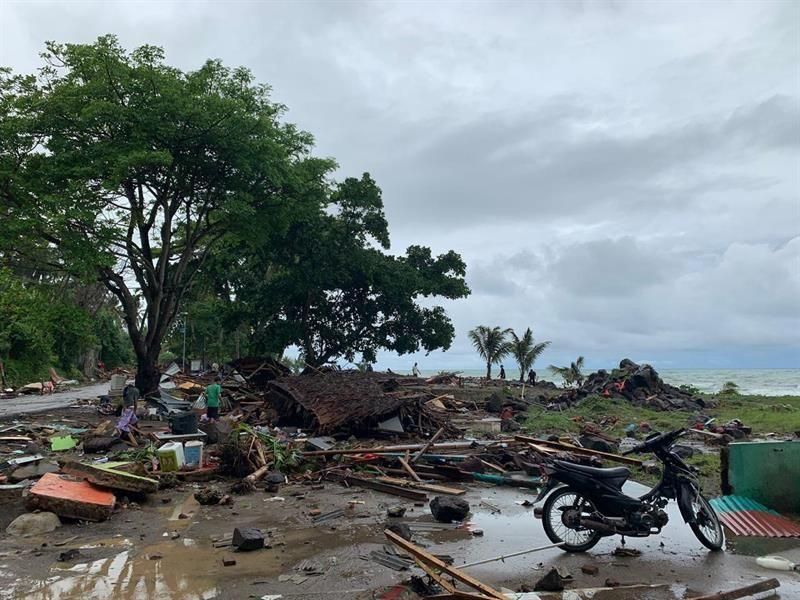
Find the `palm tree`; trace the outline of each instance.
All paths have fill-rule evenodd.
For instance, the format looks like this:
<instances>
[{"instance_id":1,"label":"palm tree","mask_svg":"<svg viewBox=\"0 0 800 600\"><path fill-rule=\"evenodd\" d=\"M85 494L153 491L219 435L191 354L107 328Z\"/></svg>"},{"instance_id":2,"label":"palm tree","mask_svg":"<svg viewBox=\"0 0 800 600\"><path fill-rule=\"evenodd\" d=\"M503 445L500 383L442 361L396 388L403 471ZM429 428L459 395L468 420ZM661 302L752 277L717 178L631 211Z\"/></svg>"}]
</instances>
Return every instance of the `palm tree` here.
<instances>
[{"instance_id":1,"label":"palm tree","mask_svg":"<svg viewBox=\"0 0 800 600\"><path fill-rule=\"evenodd\" d=\"M579 388L585 378L582 372L582 370L584 363L584 356L579 356L576 361L572 362L569 366L559 367L552 365L549 368L553 373L562 377L566 385L576 384Z\"/></svg>"},{"instance_id":2,"label":"palm tree","mask_svg":"<svg viewBox=\"0 0 800 600\"><path fill-rule=\"evenodd\" d=\"M531 329L528 327L521 338L513 330L510 332L512 337L510 352L518 364L520 371L519 381L523 383L525 375L545 349L550 345L550 341L535 343Z\"/></svg>"},{"instance_id":3,"label":"palm tree","mask_svg":"<svg viewBox=\"0 0 800 600\"><path fill-rule=\"evenodd\" d=\"M739 387L734 381L728 381L724 383L719 393L717 394L721 395L732 396L739 395Z\"/></svg>"},{"instance_id":4,"label":"palm tree","mask_svg":"<svg viewBox=\"0 0 800 600\"><path fill-rule=\"evenodd\" d=\"M468 334L473 345L481 357L486 361L487 371L486 378L491 380L491 369L493 364L497 363L510 352L510 346L507 340L507 335L512 331L509 329L501 329L499 326L491 327L481 325L472 330Z\"/></svg>"}]
</instances>

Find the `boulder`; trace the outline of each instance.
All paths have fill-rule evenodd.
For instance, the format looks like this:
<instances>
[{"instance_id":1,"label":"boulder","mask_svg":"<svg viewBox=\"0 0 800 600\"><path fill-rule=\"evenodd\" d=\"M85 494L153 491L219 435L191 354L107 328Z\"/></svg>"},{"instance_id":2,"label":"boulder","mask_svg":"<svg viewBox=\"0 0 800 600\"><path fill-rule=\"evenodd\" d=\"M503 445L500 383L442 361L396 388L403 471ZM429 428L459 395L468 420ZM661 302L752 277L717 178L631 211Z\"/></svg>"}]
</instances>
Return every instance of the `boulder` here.
<instances>
[{"instance_id":1,"label":"boulder","mask_svg":"<svg viewBox=\"0 0 800 600\"><path fill-rule=\"evenodd\" d=\"M638 369L639 365L633 361L627 358L625 358L620 361L619 368L622 370L630 371L634 371Z\"/></svg>"},{"instance_id":2,"label":"boulder","mask_svg":"<svg viewBox=\"0 0 800 600\"><path fill-rule=\"evenodd\" d=\"M463 521L467 516L470 510L470 506L468 502L460 498L449 496L436 496L430 503L430 509L432 514L437 521L445 523L449 523L455 521Z\"/></svg>"},{"instance_id":3,"label":"boulder","mask_svg":"<svg viewBox=\"0 0 800 600\"><path fill-rule=\"evenodd\" d=\"M590 435L580 435L579 440L580 444L585 448L601 452L612 453L616 453L618 450L615 444L601 438Z\"/></svg>"},{"instance_id":4,"label":"boulder","mask_svg":"<svg viewBox=\"0 0 800 600\"><path fill-rule=\"evenodd\" d=\"M540 579L534 586L534 591L551 591L555 592L564 590L564 579L559 572L557 568L552 567L549 572Z\"/></svg>"},{"instance_id":5,"label":"boulder","mask_svg":"<svg viewBox=\"0 0 800 600\"><path fill-rule=\"evenodd\" d=\"M6 533L13 536L43 535L51 532L62 525L57 515L51 512L24 513L12 521L6 528Z\"/></svg>"},{"instance_id":6,"label":"boulder","mask_svg":"<svg viewBox=\"0 0 800 600\"><path fill-rule=\"evenodd\" d=\"M232 546L239 551L251 551L260 549L264 547L264 536L260 529L254 528L236 528L233 533Z\"/></svg>"}]
</instances>

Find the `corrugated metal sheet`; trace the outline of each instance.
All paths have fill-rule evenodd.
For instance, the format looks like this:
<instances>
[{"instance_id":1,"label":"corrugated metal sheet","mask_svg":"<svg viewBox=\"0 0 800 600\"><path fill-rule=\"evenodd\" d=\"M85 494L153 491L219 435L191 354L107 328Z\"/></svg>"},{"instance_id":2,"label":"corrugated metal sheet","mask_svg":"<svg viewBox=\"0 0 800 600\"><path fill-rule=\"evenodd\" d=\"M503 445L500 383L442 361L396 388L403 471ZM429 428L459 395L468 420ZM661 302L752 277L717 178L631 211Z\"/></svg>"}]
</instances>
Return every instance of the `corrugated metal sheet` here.
<instances>
[{"instance_id":1,"label":"corrugated metal sheet","mask_svg":"<svg viewBox=\"0 0 800 600\"><path fill-rule=\"evenodd\" d=\"M734 495L717 498L710 501L721 520L734 534L744 536L783 537L800 537L800 524L784 517L775 511L747 497Z\"/></svg>"}]
</instances>

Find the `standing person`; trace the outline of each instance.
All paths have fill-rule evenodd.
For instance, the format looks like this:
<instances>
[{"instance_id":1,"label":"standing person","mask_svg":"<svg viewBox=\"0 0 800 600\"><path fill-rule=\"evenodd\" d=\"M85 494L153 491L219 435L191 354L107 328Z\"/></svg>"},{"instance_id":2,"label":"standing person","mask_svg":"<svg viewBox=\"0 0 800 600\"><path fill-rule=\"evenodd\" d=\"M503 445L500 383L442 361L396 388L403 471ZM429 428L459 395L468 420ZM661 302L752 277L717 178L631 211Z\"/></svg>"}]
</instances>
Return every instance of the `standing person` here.
<instances>
[{"instance_id":1,"label":"standing person","mask_svg":"<svg viewBox=\"0 0 800 600\"><path fill-rule=\"evenodd\" d=\"M506 374L504 368L504 367L501 363L500 368L499 378L502 380L505 380L506 378Z\"/></svg>"},{"instance_id":2,"label":"standing person","mask_svg":"<svg viewBox=\"0 0 800 600\"><path fill-rule=\"evenodd\" d=\"M221 387L219 384L220 379L218 376L212 384L207 387L205 392L207 409L206 415L209 421L216 421L219 417L219 411L220 403Z\"/></svg>"},{"instance_id":3,"label":"standing person","mask_svg":"<svg viewBox=\"0 0 800 600\"><path fill-rule=\"evenodd\" d=\"M536 381L536 372L532 369L530 369L528 375L528 385L532 385L531 386L535 385Z\"/></svg>"},{"instance_id":4,"label":"standing person","mask_svg":"<svg viewBox=\"0 0 800 600\"><path fill-rule=\"evenodd\" d=\"M415 377L419 377L420 375L420 371L418 367L418 363L416 361L412 369L412 375Z\"/></svg>"}]
</instances>

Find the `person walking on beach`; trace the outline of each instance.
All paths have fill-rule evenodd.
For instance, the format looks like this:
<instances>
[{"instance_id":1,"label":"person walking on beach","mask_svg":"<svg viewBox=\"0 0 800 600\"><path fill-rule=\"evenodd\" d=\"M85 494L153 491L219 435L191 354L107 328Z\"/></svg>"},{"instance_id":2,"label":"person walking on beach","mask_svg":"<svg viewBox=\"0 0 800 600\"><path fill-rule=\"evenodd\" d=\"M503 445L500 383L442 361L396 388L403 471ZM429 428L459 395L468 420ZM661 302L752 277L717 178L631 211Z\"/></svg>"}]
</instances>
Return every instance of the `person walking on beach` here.
<instances>
[{"instance_id":1,"label":"person walking on beach","mask_svg":"<svg viewBox=\"0 0 800 600\"><path fill-rule=\"evenodd\" d=\"M506 378L506 374L504 368L504 367L501 363L500 368L499 377L501 380L505 380Z\"/></svg>"},{"instance_id":2,"label":"person walking on beach","mask_svg":"<svg viewBox=\"0 0 800 600\"><path fill-rule=\"evenodd\" d=\"M419 377L420 375L420 371L418 367L418 363L416 361L412 369L412 375L415 377Z\"/></svg>"},{"instance_id":3,"label":"person walking on beach","mask_svg":"<svg viewBox=\"0 0 800 600\"><path fill-rule=\"evenodd\" d=\"M217 378L212 384L207 387L205 392L207 409L206 415L209 421L216 421L219 417L219 411L220 403L221 387L219 384L220 378Z\"/></svg>"}]
</instances>

